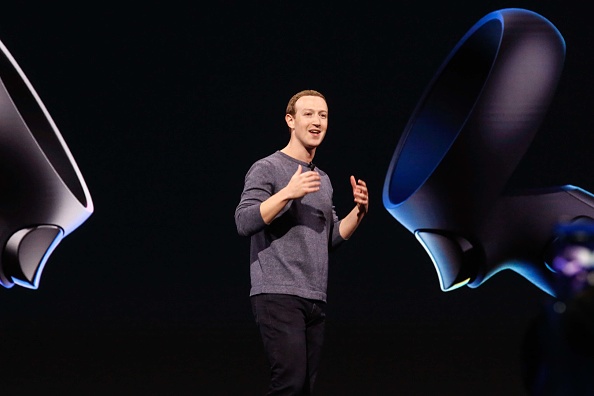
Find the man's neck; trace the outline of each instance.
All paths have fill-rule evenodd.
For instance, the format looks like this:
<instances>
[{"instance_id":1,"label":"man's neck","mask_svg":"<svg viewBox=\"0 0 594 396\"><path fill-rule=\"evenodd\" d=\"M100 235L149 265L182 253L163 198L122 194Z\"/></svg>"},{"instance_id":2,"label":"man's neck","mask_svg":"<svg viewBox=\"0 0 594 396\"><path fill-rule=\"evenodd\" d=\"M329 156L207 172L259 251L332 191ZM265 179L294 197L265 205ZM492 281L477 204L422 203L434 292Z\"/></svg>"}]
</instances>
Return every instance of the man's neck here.
<instances>
[{"instance_id":1,"label":"man's neck","mask_svg":"<svg viewBox=\"0 0 594 396\"><path fill-rule=\"evenodd\" d=\"M290 143L280 151L289 156L298 160L308 163L312 162L315 155L316 148L309 150L303 147L295 147Z\"/></svg>"}]
</instances>

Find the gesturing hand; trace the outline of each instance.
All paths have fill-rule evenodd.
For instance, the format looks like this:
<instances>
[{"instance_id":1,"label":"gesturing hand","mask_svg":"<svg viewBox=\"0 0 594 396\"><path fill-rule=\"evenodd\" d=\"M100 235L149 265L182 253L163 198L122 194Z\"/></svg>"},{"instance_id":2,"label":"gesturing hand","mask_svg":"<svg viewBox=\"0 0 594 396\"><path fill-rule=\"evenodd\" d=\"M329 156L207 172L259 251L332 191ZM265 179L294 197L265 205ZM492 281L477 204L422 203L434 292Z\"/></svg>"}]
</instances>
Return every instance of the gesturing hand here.
<instances>
[{"instance_id":1,"label":"gesturing hand","mask_svg":"<svg viewBox=\"0 0 594 396\"><path fill-rule=\"evenodd\" d=\"M368 212L368 192L366 184L363 180L359 179L360 180L356 181L354 176L350 176L350 180L353 191L354 200L356 203L360 213L364 214Z\"/></svg>"},{"instance_id":2,"label":"gesturing hand","mask_svg":"<svg viewBox=\"0 0 594 396\"><path fill-rule=\"evenodd\" d=\"M308 171L302 173L302 167L303 166L299 165L297 171L294 173L286 187L287 192L290 199L295 199L300 198L310 193L318 191L320 188L320 177L318 173L314 171Z\"/></svg>"}]
</instances>

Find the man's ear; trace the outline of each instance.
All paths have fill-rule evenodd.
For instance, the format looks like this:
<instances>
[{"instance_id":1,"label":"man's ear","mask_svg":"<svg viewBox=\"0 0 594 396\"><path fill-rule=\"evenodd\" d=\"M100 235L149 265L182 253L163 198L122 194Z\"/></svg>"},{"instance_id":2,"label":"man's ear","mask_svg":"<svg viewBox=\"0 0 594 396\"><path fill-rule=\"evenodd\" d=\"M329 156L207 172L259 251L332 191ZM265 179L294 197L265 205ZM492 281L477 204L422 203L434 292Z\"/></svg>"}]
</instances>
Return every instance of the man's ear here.
<instances>
[{"instance_id":1,"label":"man's ear","mask_svg":"<svg viewBox=\"0 0 594 396\"><path fill-rule=\"evenodd\" d=\"M295 123L294 117L290 114L286 114L285 116L285 120L287 124L290 129L294 129L294 121Z\"/></svg>"}]
</instances>

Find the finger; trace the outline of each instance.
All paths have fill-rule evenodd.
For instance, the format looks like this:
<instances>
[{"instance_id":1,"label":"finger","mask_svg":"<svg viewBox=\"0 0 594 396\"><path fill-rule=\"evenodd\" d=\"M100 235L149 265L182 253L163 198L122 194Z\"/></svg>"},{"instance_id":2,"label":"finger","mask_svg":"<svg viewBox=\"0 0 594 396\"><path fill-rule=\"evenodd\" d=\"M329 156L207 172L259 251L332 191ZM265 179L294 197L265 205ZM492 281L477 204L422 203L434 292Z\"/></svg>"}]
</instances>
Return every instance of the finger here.
<instances>
[{"instance_id":1,"label":"finger","mask_svg":"<svg viewBox=\"0 0 594 396\"><path fill-rule=\"evenodd\" d=\"M302 176L304 179L305 180L320 180L321 178L319 174L317 172L313 171L307 171L302 174Z\"/></svg>"},{"instance_id":2,"label":"finger","mask_svg":"<svg viewBox=\"0 0 594 396\"><path fill-rule=\"evenodd\" d=\"M366 182L360 179L359 179L357 184L361 186L366 186Z\"/></svg>"},{"instance_id":3,"label":"finger","mask_svg":"<svg viewBox=\"0 0 594 396\"><path fill-rule=\"evenodd\" d=\"M305 186L303 190L307 193L316 192L320 190L320 187L318 186Z\"/></svg>"},{"instance_id":4,"label":"finger","mask_svg":"<svg viewBox=\"0 0 594 396\"><path fill-rule=\"evenodd\" d=\"M320 187L321 183L320 181L314 180L307 180L303 182L303 186L307 188L308 187Z\"/></svg>"},{"instance_id":5,"label":"finger","mask_svg":"<svg viewBox=\"0 0 594 396\"><path fill-rule=\"evenodd\" d=\"M364 190L358 189L358 190L354 192L354 195L361 198L366 199L368 198L368 194L366 190Z\"/></svg>"},{"instance_id":6,"label":"finger","mask_svg":"<svg viewBox=\"0 0 594 396\"><path fill-rule=\"evenodd\" d=\"M368 202L368 198L365 196L356 195L354 198L354 201L358 203L362 203L364 204Z\"/></svg>"},{"instance_id":7,"label":"finger","mask_svg":"<svg viewBox=\"0 0 594 396\"><path fill-rule=\"evenodd\" d=\"M356 200L355 199L355 203L359 206L366 207L368 206L368 201Z\"/></svg>"},{"instance_id":8,"label":"finger","mask_svg":"<svg viewBox=\"0 0 594 396\"><path fill-rule=\"evenodd\" d=\"M296 173L295 171L295 175L298 175L302 173L302 167L299 163Z\"/></svg>"},{"instance_id":9,"label":"finger","mask_svg":"<svg viewBox=\"0 0 594 396\"><path fill-rule=\"evenodd\" d=\"M350 182L353 190L357 189L356 188L356 184L354 176L351 175L350 178Z\"/></svg>"}]
</instances>

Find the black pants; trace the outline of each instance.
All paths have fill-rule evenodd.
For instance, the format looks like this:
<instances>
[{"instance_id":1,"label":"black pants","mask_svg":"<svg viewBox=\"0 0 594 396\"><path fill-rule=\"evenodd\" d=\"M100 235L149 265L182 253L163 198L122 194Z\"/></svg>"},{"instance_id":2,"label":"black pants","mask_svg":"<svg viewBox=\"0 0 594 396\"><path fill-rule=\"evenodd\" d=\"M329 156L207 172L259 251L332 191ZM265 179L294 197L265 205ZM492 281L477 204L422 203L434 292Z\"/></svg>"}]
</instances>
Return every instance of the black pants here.
<instances>
[{"instance_id":1,"label":"black pants","mask_svg":"<svg viewBox=\"0 0 594 396\"><path fill-rule=\"evenodd\" d=\"M268 395L311 395L318 371L324 335L325 317L325 302L307 299L292 295L274 294L259 294L251 297L252 309L261 334L265 351L271 368L271 378Z\"/></svg>"}]
</instances>

